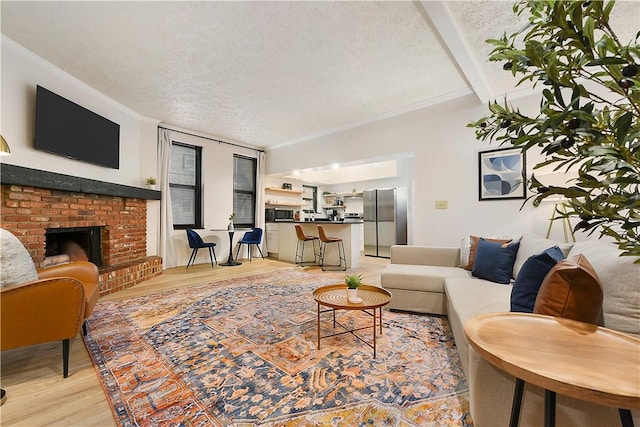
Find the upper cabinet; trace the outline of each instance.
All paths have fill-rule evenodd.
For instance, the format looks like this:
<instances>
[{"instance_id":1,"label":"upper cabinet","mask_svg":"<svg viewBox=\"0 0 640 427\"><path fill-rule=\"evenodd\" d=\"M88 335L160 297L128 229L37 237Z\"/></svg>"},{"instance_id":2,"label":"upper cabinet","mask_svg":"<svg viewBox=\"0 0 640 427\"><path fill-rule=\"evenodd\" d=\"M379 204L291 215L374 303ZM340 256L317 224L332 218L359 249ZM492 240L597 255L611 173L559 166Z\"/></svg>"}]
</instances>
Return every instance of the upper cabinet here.
<instances>
[{"instance_id":1,"label":"upper cabinet","mask_svg":"<svg viewBox=\"0 0 640 427\"><path fill-rule=\"evenodd\" d=\"M273 187L265 188L265 205L269 207L296 207L300 208L303 204L302 197L303 191L299 190L291 190Z\"/></svg>"}]
</instances>

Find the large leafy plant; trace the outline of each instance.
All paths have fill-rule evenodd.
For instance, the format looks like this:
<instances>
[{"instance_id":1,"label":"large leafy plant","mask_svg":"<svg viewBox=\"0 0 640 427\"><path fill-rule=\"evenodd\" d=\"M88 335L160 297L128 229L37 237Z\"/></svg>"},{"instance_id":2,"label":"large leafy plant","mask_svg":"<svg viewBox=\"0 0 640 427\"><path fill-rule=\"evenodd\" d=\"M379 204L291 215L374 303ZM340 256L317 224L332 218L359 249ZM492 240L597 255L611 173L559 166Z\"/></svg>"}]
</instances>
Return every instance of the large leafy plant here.
<instances>
[{"instance_id":1,"label":"large leafy plant","mask_svg":"<svg viewBox=\"0 0 640 427\"><path fill-rule=\"evenodd\" d=\"M534 118L524 114L505 100L503 104L493 101L489 103L490 115L468 125L476 128L476 139L514 145L525 151L535 147L543 153L543 160L533 168L551 167L559 173L577 169L577 178L572 179L564 186L545 186L532 175L529 185L533 192L533 203L536 207L547 197L560 195L567 198L567 211L559 216L578 216L580 220L575 227L592 233L596 230L615 239L623 255L640 256L640 74L639 69L640 57L639 32L635 29L635 40L625 41L619 39L608 21L615 2L587 1L520 0L513 5L513 12L519 15L528 14L528 24L518 32L488 41L493 47L489 60L503 63L503 69L520 78L517 85L528 82L542 90L539 112Z\"/></svg>"}]
</instances>

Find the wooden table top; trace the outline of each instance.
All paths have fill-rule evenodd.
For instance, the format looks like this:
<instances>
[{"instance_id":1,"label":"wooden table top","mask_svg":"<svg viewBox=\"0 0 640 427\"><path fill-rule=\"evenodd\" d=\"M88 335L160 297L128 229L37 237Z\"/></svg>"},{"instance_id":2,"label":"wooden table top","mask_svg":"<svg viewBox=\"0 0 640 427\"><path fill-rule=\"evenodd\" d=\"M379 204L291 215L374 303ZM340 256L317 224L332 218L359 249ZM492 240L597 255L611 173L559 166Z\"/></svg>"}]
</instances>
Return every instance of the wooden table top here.
<instances>
[{"instance_id":1,"label":"wooden table top","mask_svg":"<svg viewBox=\"0 0 640 427\"><path fill-rule=\"evenodd\" d=\"M344 284L337 284L320 287L313 292L314 300L322 305L337 309L354 310L372 309L384 306L390 302L392 293L380 287L368 285L360 285L358 289L358 297L364 300L360 303L349 303L346 292L347 286Z\"/></svg>"},{"instance_id":2,"label":"wooden table top","mask_svg":"<svg viewBox=\"0 0 640 427\"><path fill-rule=\"evenodd\" d=\"M620 332L568 319L524 313L493 313L475 317L466 322L464 329L470 344L484 358L498 368L525 381L551 391L579 399L617 408L640 409L640 339Z\"/></svg>"}]
</instances>

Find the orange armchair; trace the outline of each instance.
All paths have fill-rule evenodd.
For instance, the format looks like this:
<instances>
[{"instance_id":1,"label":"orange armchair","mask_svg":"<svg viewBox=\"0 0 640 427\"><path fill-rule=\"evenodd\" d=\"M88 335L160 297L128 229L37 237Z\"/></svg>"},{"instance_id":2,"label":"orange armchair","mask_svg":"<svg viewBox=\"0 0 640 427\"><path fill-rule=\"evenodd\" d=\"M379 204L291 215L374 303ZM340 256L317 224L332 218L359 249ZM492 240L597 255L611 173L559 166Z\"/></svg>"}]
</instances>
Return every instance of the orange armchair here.
<instances>
[{"instance_id":1,"label":"orange armchair","mask_svg":"<svg viewBox=\"0 0 640 427\"><path fill-rule=\"evenodd\" d=\"M85 319L91 315L99 297L98 270L94 264L82 261L42 269L38 271L39 280L5 287L0 290L0 350L4 350L61 340L63 344L63 377L68 377L69 351L70 340L77 336L82 326L83 334L86 334Z\"/></svg>"},{"instance_id":2,"label":"orange armchair","mask_svg":"<svg viewBox=\"0 0 640 427\"><path fill-rule=\"evenodd\" d=\"M85 297L85 303L84 320L91 316L99 297L99 272L98 268L95 264L85 261L77 261L71 263L59 265L38 270L38 275L39 279L63 277L70 277L79 281L83 284ZM83 322L83 335L87 334L86 326L86 322Z\"/></svg>"}]
</instances>

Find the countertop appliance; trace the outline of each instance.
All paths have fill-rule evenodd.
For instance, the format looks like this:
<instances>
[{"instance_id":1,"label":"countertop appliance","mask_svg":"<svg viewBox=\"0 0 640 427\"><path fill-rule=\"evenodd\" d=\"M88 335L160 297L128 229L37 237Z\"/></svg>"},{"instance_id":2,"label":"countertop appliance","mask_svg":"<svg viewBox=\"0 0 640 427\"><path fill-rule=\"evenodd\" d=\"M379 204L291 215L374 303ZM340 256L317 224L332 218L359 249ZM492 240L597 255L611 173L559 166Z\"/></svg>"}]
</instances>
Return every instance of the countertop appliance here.
<instances>
[{"instance_id":1,"label":"countertop appliance","mask_svg":"<svg viewBox=\"0 0 640 427\"><path fill-rule=\"evenodd\" d=\"M290 221L294 221L294 211L290 209L272 208L266 208L265 211L265 221L268 222Z\"/></svg>"},{"instance_id":2,"label":"countertop appliance","mask_svg":"<svg viewBox=\"0 0 640 427\"><path fill-rule=\"evenodd\" d=\"M363 215L361 213L353 212L345 212L344 215L344 222L347 223L357 223L362 222Z\"/></svg>"},{"instance_id":3,"label":"countertop appliance","mask_svg":"<svg viewBox=\"0 0 640 427\"><path fill-rule=\"evenodd\" d=\"M364 190L363 194L364 222L364 255L389 258L391 245L407 244L407 207L406 198L399 195L397 188L387 189Z\"/></svg>"}]
</instances>

